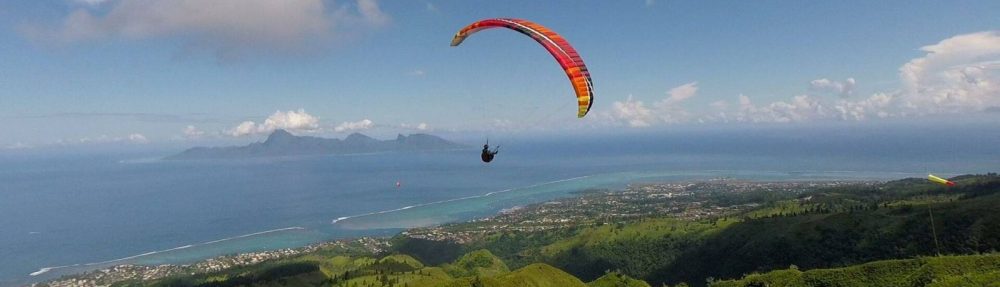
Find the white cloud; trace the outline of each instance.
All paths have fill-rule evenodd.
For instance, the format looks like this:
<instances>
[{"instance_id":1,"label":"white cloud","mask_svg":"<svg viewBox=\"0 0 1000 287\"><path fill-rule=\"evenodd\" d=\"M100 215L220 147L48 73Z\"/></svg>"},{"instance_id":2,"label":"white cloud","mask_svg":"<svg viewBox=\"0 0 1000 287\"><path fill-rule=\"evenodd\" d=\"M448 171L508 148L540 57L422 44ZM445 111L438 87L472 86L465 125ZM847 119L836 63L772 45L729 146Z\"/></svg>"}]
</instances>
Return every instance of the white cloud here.
<instances>
[{"instance_id":1,"label":"white cloud","mask_svg":"<svg viewBox=\"0 0 1000 287\"><path fill-rule=\"evenodd\" d=\"M837 93L843 97L831 103L818 98L806 95L797 96L787 101L777 101L761 106L754 105L748 97L740 95L740 105L736 120L746 122L788 122L822 120L852 120L857 121L877 118L900 117L941 114L973 113L986 111L1000 106L1000 32L988 31L955 36L921 48L927 55L909 61L899 69L902 86L896 91L874 93L867 98L851 100L845 98L855 92L856 81L852 78L841 81L818 79L810 82L810 90Z\"/></svg>"},{"instance_id":2,"label":"white cloud","mask_svg":"<svg viewBox=\"0 0 1000 287\"><path fill-rule=\"evenodd\" d=\"M728 109L729 105L728 101L723 100L719 100L711 103L709 105L712 109L724 111Z\"/></svg>"},{"instance_id":3,"label":"white cloud","mask_svg":"<svg viewBox=\"0 0 1000 287\"><path fill-rule=\"evenodd\" d=\"M422 122L417 124L412 124L404 123L400 124L400 127L404 129L413 129L421 131L425 131L430 130L430 126L426 123Z\"/></svg>"},{"instance_id":4,"label":"white cloud","mask_svg":"<svg viewBox=\"0 0 1000 287\"><path fill-rule=\"evenodd\" d=\"M913 59L900 68L900 76L902 83L901 105L909 108L909 112L915 114L950 113L958 113L983 110L1000 105L1000 31L987 31L975 33L959 35L943 40L936 44L922 47L921 50L928 53L924 57Z\"/></svg>"},{"instance_id":5,"label":"white cloud","mask_svg":"<svg viewBox=\"0 0 1000 287\"><path fill-rule=\"evenodd\" d=\"M128 135L127 140L133 143L138 143L142 144L149 143L149 141L144 135L137 133L133 133Z\"/></svg>"},{"instance_id":6,"label":"white cloud","mask_svg":"<svg viewBox=\"0 0 1000 287\"><path fill-rule=\"evenodd\" d=\"M377 0L358 0L357 3L359 11L361 15L361 19L365 22L372 25L378 26L382 26L387 24L391 22L391 18L380 9L376 1Z\"/></svg>"},{"instance_id":7,"label":"white cloud","mask_svg":"<svg viewBox=\"0 0 1000 287\"><path fill-rule=\"evenodd\" d=\"M848 78L843 81L838 81L822 78L810 82L810 89L815 91L824 92L831 92L845 98L851 96L854 92L856 82L854 78Z\"/></svg>"},{"instance_id":8,"label":"white cloud","mask_svg":"<svg viewBox=\"0 0 1000 287\"><path fill-rule=\"evenodd\" d=\"M363 120L352 122L344 122L334 128L334 132L341 132L362 130L366 130L375 127L374 122L368 119L363 119Z\"/></svg>"},{"instance_id":9,"label":"white cloud","mask_svg":"<svg viewBox=\"0 0 1000 287\"><path fill-rule=\"evenodd\" d=\"M145 144L151 142L142 133L131 133L126 136L116 136L114 137L106 135L101 135L93 137L85 137L75 140L59 140L56 144L61 145L90 144L122 143Z\"/></svg>"},{"instance_id":10,"label":"white cloud","mask_svg":"<svg viewBox=\"0 0 1000 287\"><path fill-rule=\"evenodd\" d=\"M301 131L313 131L319 128L319 120L318 118L307 113L301 108L296 111L289 110L285 112L277 111L266 119L261 126L267 133L276 129L296 130Z\"/></svg>"},{"instance_id":11,"label":"white cloud","mask_svg":"<svg viewBox=\"0 0 1000 287\"><path fill-rule=\"evenodd\" d=\"M91 6L98 6L104 3L108 2L108 0L74 0L74 2Z\"/></svg>"},{"instance_id":12,"label":"white cloud","mask_svg":"<svg viewBox=\"0 0 1000 287\"><path fill-rule=\"evenodd\" d=\"M22 142L17 142L6 146L4 146L4 149L17 150L34 148L34 146L32 145L26 144Z\"/></svg>"},{"instance_id":13,"label":"white cloud","mask_svg":"<svg viewBox=\"0 0 1000 287\"><path fill-rule=\"evenodd\" d=\"M134 40L151 39L181 40L185 49L201 49L209 51L220 60L237 59L253 53L293 53L309 50L326 40L334 39L350 29L359 30L359 24L365 27L378 27L390 22L390 17L381 11L375 0L357 0L355 10L343 5L330 14L323 0L288 0L282 1L260 0L183 0L163 1L141 0L119 0L106 2L109 6L107 13L93 13L87 8L78 8L65 17L59 27L47 28L36 26L24 26L22 30L26 36L41 40L68 43L118 38ZM83 0L82 2L98 5L104 2L100 0Z\"/></svg>"},{"instance_id":14,"label":"white cloud","mask_svg":"<svg viewBox=\"0 0 1000 287\"><path fill-rule=\"evenodd\" d=\"M667 98L663 100L658 104L662 106L678 104L690 98L694 97L697 93L698 89L697 82L692 82L675 87L671 89L667 92L668 96Z\"/></svg>"},{"instance_id":15,"label":"white cloud","mask_svg":"<svg viewBox=\"0 0 1000 287\"><path fill-rule=\"evenodd\" d=\"M709 103L709 111L705 114L697 118L697 121L701 123L710 122L730 122L730 115L729 111L730 107L730 103L724 100L712 101L714 102Z\"/></svg>"},{"instance_id":16,"label":"white cloud","mask_svg":"<svg viewBox=\"0 0 1000 287\"><path fill-rule=\"evenodd\" d=\"M277 129L283 129L293 131L315 132L319 130L319 118L306 113L303 108L298 110L282 111L277 111L269 117L265 119L263 123L258 124L252 121L245 121L233 128L225 131L222 133L235 137L269 133Z\"/></svg>"},{"instance_id":17,"label":"white cloud","mask_svg":"<svg viewBox=\"0 0 1000 287\"><path fill-rule=\"evenodd\" d=\"M631 127L647 127L661 122L666 123L678 123L688 121L691 117L691 113L681 107L681 103L697 95L698 87L696 82L692 82L672 88L667 92L667 97L659 101L654 103L652 108L648 107L642 101L634 100L631 94L624 102L619 101L613 102L613 108L609 118L613 121L624 121Z\"/></svg>"},{"instance_id":18,"label":"white cloud","mask_svg":"<svg viewBox=\"0 0 1000 287\"><path fill-rule=\"evenodd\" d=\"M651 125L655 119L650 109L646 107L642 101L634 100L630 94L624 102L617 101L613 103L613 108L612 117L617 120L623 120L627 122L630 127L646 127Z\"/></svg>"},{"instance_id":19,"label":"white cloud","mask_svg":"<svg viewBox=\"0 0 1000 287\"><path fill-rule=\"evenodd\" d=\"M885 118L891 115L889 110L891 102L893 102L894 96L890 94L880 93L876 93L866 99L858 101L849 101L843 100L834 105L833 109L839 114L839 118L843 120L864 120L872 116L880 118Z\"/></svg>"},{"instance_id":20,"label":"white cloud","mask_svg":"<svg viewBox=\"0 0 1000 287\"><path fill-rule=\"evenodd\" d=\"M199 129L192 125L189 125L183 129L182 132L185 138L199 138L205 135L205 132Z\"/></svg>"},{"instance_id":21,"label":"white cloud","mask_svg":"<svg viewBox=\"0 0 1000 287\"><path fill-rule=\"evenodd\" d=\"M416 69L408 73L408 75L418 77L424 76L426 73L425 71L420 69Z\"/></svg>"},{"instance_id":22,"label":"white cloud","mask_svg":"<svg viewBox=\"0 0 1000 287\"><path fill-rule=\"evenodd\" d=\"M252 121L245 121L233 128L223 133L234 137L238 137L256 134L257 130L256 124Z\"/></svg>"},{"instance_id":23,"label":"white cloud","mask_svg":"<svg viewBox=\"0 0 1000 287\"><path fill-rule=\"evenodd\" d=\"M657 116L661 120L666 123L678 123L688 121L691 117L691 113L681 107L681 103L697 95L698 87L696 82L692 82L672 88L668 92L666 98L654 104L653 114Z\"/></svg>"}]
</instances>

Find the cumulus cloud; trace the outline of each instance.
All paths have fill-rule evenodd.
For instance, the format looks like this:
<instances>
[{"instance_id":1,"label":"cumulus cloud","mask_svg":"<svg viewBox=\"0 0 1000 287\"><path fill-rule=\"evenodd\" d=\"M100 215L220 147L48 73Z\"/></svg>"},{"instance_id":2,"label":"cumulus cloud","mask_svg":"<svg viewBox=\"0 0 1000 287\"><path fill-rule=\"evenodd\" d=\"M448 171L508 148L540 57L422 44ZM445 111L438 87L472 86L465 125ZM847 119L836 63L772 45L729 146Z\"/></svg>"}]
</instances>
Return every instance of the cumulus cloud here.
<instances>
[{"instance_id":1,"label":"cumulus cloud","mask_svg":"<svg viewBox=\"0 0 1000 287\"><path fill-rule=\"evenodd\" d=\"M4 146L4 149L15 150L30 149L35 147L32 145L26 144L22 142L15 142L15 143Z\"/></svg>"},{"instance_id":2,"label":"cumulus cloud","mask_svg":"<svg viewBox=\"0 0 1000 287\"><path fill-rule=\"evenodd\" d=\"M840 99L829 101L809 95L795 96L788 100L778 101L756 106L747 96L739 95L740 105L734 119L744 122L789 122L819 120L851 120L856 121L880 118L917 116L924 115L986 112L1000 108L1000 32L989 31L954 36L920 49L928 54L905 63L899 70L901 86L898 90L874 93L863 99L848 99L855 91L856 82L852 77L842 81L819 79L810 82L810 90L834 93L840 95ZM716 119L709 114L702 118Z\"/></svg>"},{"instance_id":3,"label":"cumulus cloud","mask_svg":"<svg viewBox=\"0 0 1000 287\"><path fill-rule=\"evenodd\" d=\"M696 95L698 90L697 82L692 82L670 89L667 93L668 97L661 101L658 105L664 106L678 104Z\"/></svg>"},{"instance_id":4,"label":"cumulus cloud","mask_svg":"<svg viewBox=\"0 0 1000 287\"><path fill-rule=\"evenodd\" d=\"M646 107L642 101L634 100L630 94L624 102L617 101L613 103L612 118L619 120L623 120L627 122L630 127L646 127L651 125L655 119L650 109Z\"/></svg>"},{"instance_id":5,"label":"cumulus cloud","mask_svg":"<svg viewBox=\"0 0 1000 287\"><path fill-rule=\"evenodd\" d=\"M347 5L334 9L332 14L323 0L290 0L282 1L260 0L215 0L211 1L191 0L158 1L150 0L121 0L115 1L79 0L94 6L104 3L107 8L105 13L96 13L87 7L78 8L65 17L58 27L23 26L22 32L29 37L45 41L52 41L65 44L104 39L177 39L184 43L184 48L209 50L221 61L243 57L248 53L299 52L313 48L324 40L334 39L348 29L357 29L361 24L365 27L377 27L389 23L391 18L381 10L375 0L359 0L352 6Z\"/></svg>"},{"instance_id":6,"label":"cumulus cloud","mask_svg":"<svg viewBox=\"0 0 1000 287\"><path fill-rule=\"evenodd\" d=\"M359 11L361 15L361 20L366 23L377 26L381 26L390 23L391 18L380 9L376 1L377 0L358 0L357 3Z\"/></svg>"},{"instance_id":7,"label":"cumulus cloud","mask_svg":"<svg viewBox=\"0 0 1000 287\"><path fill-rule=\"evenodd\" d=\"M189 125L183 129L182 132L185 138L199 138L205 135L205 132L199 129L192 125Z\"/></svg>"},{"instance_id":8,"label":"cumulus cloud","mask_svg":"<svg viewBox=\"0 0 1000 287\"><path fill-rule=\"evenodd\" d=\"M352 131L365 130L370 129L375 127L375 123L367 118L362 120L353 122L344 122L334 127L334 132L341 132Z\"/></svg>"},{"instance_id":9,"label":"cumulus cloud","mask_svg":"<svg viewBox=\"0 0 1000 287\"><path fill-rule=\"evenodd\" d=\"M672 88L666 92L667 96L661 100L654 103L651 107L647 107L645 103L634 99L631 94L624 102L620 101L613 102L612 112L608 115L611 120L615 121L624 122L631 127L645 127L653 125L660 122L669 123L675 123L687 121L691 115L688 111L681 107L681 103L697 95L698 87L696 82L692 82Z\"/></svg>"},{"instance_id":10,"label":"cumulus cloud","mask_svg":"<svg viewBox=\"0 0 1000 287\"><path fill-rule=\"evenodd\" d=\"M319 128L319 120L318 118L307 113L301 107L299 110L282 112L283 111L277 111L266 119L265 120L262 126L267 130L282 129L294 130L311 131Z\"/></svg>"},{"instance_id":11,"label":"cumulus cloud","mask_svg":"<svg viewBox=\"0 0 1000 287\"><path fill-rule=\"evenodd\" d=\"M423 122L416 124L403 123L399 126L404 129L412 129L421 131L425 131L430 130L430 126L426 123Z\"/></svg>"},{"instance_id":12,"label":"cumulus cloud","mask_svg":"<svg viewBox=\"0 0 1000 287\"><path fill-rule=\"evenodd\" d=\"M147 144L151 141L141 133L132 133L125 136L114 136L102 135L91 137L85 137L75 140L61 140L56 144L63 145L86 144L95 144L118 143Z\"/></svg>"},{"instance_id":13,"label":"cumulus cloud","mask_svg":"<svg viewBox=\"0 0 1000 287\"><path fill-rule=\"evenodd\" d=\"M830 92L845 98L851 96L854 92L856 82L854 78L848 78L843 81L838 81L821 78L810 82L810 90L821 92Z\"/></svg>"},{"instance_id":14,"label":"cumulus cloud","mask_svg":"<svg viewBox=\"0 0 1000 287\"><path fill-rule=\"evenodd\" d=\"M226 134L234 137L238 137L256 134L257 132L257 125L252 121L245 121L237 126L224 132Z\"/></svg>"},{"instance_id":15,"label":"cumulus cloud","mask_svg":"<svg viewBox=\"0 0 1000 287\"><path fill-rule=\"evenodd\" d=\"M913 59L900 68L900 76L902 83L901 100L911 113L919 114L942 113L958 113L972 111L981 111L991 107L1000 106L1000 31L988 31L959 35L943 40L936 44L925 46L920 49L928 54L923 57Z\"/></svg>"},{"instance_id":16,"label":"cumulus cloud","mask_svg":"<svg viewBox=\"0 0 1000 287\"><path fill-rule=\"evenodd\" d=\"M857 101L849 101L843 100L835 104L833 108L836 112L839 118L843 120L864 120L873 116L879 118L885 118L891 115L889 110L894 98L893 94L880 93L876 93L865 99Z\"/></svg>"},{"instance_id":17,"label":"cumulus cloud","mask_svg":"<svg viewBox=\"0 0 1000 287\"><path fill-rule=\"evenodd\" d=\"M654 108L653 113L661 120L666 123L678 123L688 121L691 117L691 113L681 107L681 103L697 95L698 87L696 81L671 88L667 93L667 97L660 101L654 104Z\"/></svg>"},{"instance_id":18,"label":"cumulus cloud","mask_svg":"<svg viewBox=\"0 0 1000 287\"><path fill-rule=\"evenodd\" d=\"M738 121L749 122L772 122L785 123L802 121L826 117L829 113L824 105L816 98L806 95L800 95L794 97L788 101L777 101L766 105L758 106L753 104L749 97L743 95L739 95L740 109L736 116Z\"/></svg>"},{"instance_id":19,"label":"cumulus cloud","mask_svg":"<svg viewBox=\"0 0 1000 287\"><path fill-rule=\"evenodd\" d=\"M244 121L235 127L225 131L223 133L230 136L237 137L260 134L266 134L278 129L283 129L293 131L315 132L319 130L319 118L306 113L303 108L298 110L282 111L277 111L259 124L252 121Z\"/></svg>"},{"instance_id":20,"label":"cumulus cloud","mask_svg":"<svg viewBox=\"0 0 1000 287\"><path fill-rule=\"evenodd\" d=\"M127 136L127 140L134 143L140 143L145 144L143 143L148 143L149 141L144 135L137 133L132 133Z\"/></svg>"}]
</instances>

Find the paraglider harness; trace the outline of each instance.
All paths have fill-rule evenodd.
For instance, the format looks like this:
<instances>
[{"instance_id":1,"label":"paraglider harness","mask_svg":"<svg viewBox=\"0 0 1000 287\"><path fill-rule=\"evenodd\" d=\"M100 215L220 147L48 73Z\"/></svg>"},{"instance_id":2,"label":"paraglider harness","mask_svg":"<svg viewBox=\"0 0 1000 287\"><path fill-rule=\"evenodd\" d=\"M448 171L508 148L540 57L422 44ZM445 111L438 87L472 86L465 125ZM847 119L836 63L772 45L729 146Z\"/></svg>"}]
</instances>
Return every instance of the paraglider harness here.
<instances>
[{"instance_id":1,"label":"paraglider harness","mask_svg":"<svg viewBox=\"0 0 1000 287\"><path fill-rule=\"evenodd\" d=\"M492 161L494 157L498 152L499 148L499 146L498 146L492 151L489 150L488 139L487 142L484 146L481 156L482 161L488 163Z\"/></svg>"}]
</instances>

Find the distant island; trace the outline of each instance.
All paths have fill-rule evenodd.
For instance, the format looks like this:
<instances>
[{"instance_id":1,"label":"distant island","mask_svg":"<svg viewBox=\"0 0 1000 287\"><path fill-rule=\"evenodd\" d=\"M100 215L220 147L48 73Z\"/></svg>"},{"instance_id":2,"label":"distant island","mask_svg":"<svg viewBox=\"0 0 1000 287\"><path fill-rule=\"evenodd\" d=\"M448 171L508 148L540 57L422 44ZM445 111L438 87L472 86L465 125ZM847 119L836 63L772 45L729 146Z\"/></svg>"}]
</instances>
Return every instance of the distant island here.
<instances>
[{"instance_id":1,"label":"distant island","mask_svg":"<svg viewBox=\"0 0 1000 287\"><path fill-rule=\"evenodd\" d=\"M196 147L188 149L178 154L166 157L167 160L220 159L230 159L264 157L304 155L331 155L399 151L423 151L468 148L468 146L452 142L433 135L424 134L398 135L395 140L378 140L359 133L353 133L342 139L313 137L309 136L297 136L280 129L271 133L265 141L253 143L245 146L213 147Z\"/></svg>"}]
</instances>

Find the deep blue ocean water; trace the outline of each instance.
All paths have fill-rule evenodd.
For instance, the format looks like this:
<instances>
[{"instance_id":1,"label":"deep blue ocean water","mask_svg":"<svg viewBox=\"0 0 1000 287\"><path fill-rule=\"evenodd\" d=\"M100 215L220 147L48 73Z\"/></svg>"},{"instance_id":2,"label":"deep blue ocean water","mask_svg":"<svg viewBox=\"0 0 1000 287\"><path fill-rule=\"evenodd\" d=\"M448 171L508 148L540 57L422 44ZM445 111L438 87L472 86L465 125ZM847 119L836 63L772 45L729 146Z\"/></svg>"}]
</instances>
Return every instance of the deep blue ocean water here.
<instances>
[{"instance_id":1,"label":"deep blue ocean water","mask_svg":"<svg viewBox=\"0 0 1000 287\"><path fill-rule=\"evenodd\" d=\"M1000 138L995 134L970 131L966 141L927 138L919 132L886 134L880 130L843 134L835 131L803 131L792 134L747 132L734 137L731 133L669 133L656 137L620 137L582 136L571 139L508 140L493 164L479 163L477 150L232 160L164 161L156 159L176 150L140 155L109 152L59 155L21 154L0 156L0 259L0 285L18 285L121 263L153 264L184 263L224 254L300 246L324 240L364 235L389 235L404 228L487 216L505 208L562 197L586 188L619 188L634 182L677 181L729 177L753 180L877 180L924 176L930 172L948 176L966 173L981 173L1000 170Z\"/></svg>"}]
</instances>

